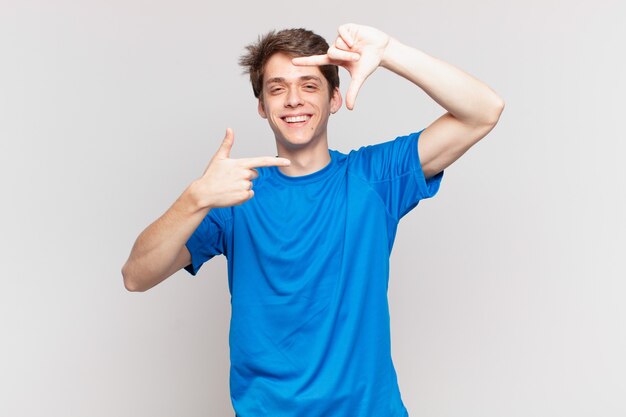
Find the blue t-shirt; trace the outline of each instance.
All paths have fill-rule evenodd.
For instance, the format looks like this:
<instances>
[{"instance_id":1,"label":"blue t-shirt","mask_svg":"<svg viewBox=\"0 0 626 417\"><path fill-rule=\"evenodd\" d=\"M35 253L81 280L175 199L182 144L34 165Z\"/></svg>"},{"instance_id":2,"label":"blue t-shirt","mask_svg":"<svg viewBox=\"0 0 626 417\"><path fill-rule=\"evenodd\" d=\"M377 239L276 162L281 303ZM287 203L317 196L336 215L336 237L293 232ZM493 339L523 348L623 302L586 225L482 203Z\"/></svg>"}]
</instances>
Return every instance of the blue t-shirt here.
<instances>
[{"instance_id":1,"label":"blue t-shirt","mask_svg":"<svg viewBox=\"0 0 626 417\"><path fill-rule=\"evenodd\" d=\"M257 168L259 175L254 181L255 196L241 205L210 210L186 244L193 262L184 268L194 276L203 263L220 253L227 257L232 311L229 337L231 365L230 376L231 399L237 417L402 417L408 415L402 401L391 356L389 312L387 294L390 256L399 220L423 199L435 196L444 172L428 179L424 178L417 150L420 131L388 142L361 147L346 154L330 149L331 161L324 168L304 176L286 176L276 167Z\"/></svg>"}]
</instances>

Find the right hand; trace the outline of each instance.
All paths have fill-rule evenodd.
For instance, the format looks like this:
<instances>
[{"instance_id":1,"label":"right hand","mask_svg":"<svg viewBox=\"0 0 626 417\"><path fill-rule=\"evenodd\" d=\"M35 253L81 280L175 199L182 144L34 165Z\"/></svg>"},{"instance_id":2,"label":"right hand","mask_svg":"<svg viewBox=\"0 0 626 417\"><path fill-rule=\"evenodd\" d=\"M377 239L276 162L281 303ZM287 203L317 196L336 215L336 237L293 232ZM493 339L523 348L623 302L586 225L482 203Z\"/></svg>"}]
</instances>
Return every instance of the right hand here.
<instances>
[{"instance_id":1,"label":"right hand","mask_svg":"<svg viewBox=\"0 0 626 417\"><path fill-rule=\"evenodd\" d=\"M227 127L226 134L220 147L209 163L202 176L194 182L195 193L200 206L213 208L235 206L243 203L253 197L252 180L258 177L258 172L253 168L272 166L290 166L290 160L276 157L259 157L235 159L230 159L230 153L234 140L233 130Z\"/></svg>"}]
</instances>

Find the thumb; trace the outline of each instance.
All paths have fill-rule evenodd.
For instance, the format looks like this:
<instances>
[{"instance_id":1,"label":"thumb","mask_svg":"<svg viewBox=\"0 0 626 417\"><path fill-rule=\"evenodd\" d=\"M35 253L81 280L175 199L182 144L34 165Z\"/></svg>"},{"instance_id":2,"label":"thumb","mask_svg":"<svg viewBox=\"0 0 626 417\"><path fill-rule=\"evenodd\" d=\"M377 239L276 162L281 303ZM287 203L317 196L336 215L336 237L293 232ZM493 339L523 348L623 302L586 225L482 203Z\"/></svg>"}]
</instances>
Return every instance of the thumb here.
<instances>
[{"instance_id":1,"label":"thumb","mask_svg":"<svg viewBox=\"0 0 626 417\"><path fill-rule=\"evenodd\" d=\"M353 110L355 101L361 86L363 84L363 80L359 79L353 78L350 83L346 95L346 106L349 110Z\"/></svg>"},{"instance_id":2,"label":"thumb","mask_svg":"<svg viewBox=\"0 0 626 417\"><path fill-rule=\"evenodd\" d=\"M234 134L231 128L227 128L225 136L221 145L216 153L215 157L225 158L229 158L232 147L234 140Z\"/></svg>"}]
</instances>

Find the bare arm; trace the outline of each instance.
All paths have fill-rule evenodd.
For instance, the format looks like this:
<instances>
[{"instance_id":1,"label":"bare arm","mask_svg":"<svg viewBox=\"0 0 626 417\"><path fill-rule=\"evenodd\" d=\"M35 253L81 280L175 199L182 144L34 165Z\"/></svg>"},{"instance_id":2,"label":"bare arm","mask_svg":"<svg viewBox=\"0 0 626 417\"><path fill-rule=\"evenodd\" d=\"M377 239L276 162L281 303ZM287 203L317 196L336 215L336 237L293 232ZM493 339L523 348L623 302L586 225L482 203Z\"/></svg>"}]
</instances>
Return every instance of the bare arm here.
<instances>
[{"instance_id":1,"label":"bare arm","mask_svg":"<svg viewBox=\"0 0 626 417\"><path fill-rule=\"evenodd\" d=\"M448 111L437 119L422 132L418 144L418 151L425 176L429 177L439 173L455 161L477 142L491 131L496 124L504 107L504 102L490 87L463 71L443 61L430 56L421 51L403 44L375 28L353 24L339 26L339 35L326 54L307 57L299 57L292 60L295 65L318 65L333 64L340 65L348 70L352 78L346 96L346 105L348 109L353 109L358 92L365 80L379 67L383 67L411 81Z\"/></svg>"},{"instance_id":2,"label":"bare arm","mask_svg":"<svg viewBox=\"0 0 626 417\"><path fill-rule=\"evenodd\" d=\"M226 136L201 177L193 182L164 214L146 228L138 237L122 270L125 288L131 291L145 291L155 286L191 262L191 256L185 245L187 241L211 209L219 207L227 207L241 204L253 197L252 180L259 175L254 168L264 166L287 166L291 162L285 158L265 157L230 159L230 152L234 139L232 130L227 129Z\"/></svg>"},{"instance_id":3,"label":"bare arm","mask_svg":"<svg viewBox=\"0 0 626 417\"><path fill-rule=\"evenodd\" d=\"M418 152L425 177L430 177L442 171L454 162L472 146L489 133L497 123L504 106L503 100L489 87L477 79L452 65L399 42L391 37L385 51L381 65L412 82L448 111L432 123L421 133L418 143Z\"/></svg>"},{"instance_id":4,"label":"bare arm","mask_svg":"<svg viewBox=\"0 0 626 417\"><path fill-rule=\"evenodd\" d=\"M125 288L130 291L145 291L160 283L174 273L190 263L191 258L185 244L202 220L208 213L211 208L201 208L193 197L192 184L163 215L147 227L139 236L134 244L129 257L122 269Z\"/></svg>"}]
</instances>

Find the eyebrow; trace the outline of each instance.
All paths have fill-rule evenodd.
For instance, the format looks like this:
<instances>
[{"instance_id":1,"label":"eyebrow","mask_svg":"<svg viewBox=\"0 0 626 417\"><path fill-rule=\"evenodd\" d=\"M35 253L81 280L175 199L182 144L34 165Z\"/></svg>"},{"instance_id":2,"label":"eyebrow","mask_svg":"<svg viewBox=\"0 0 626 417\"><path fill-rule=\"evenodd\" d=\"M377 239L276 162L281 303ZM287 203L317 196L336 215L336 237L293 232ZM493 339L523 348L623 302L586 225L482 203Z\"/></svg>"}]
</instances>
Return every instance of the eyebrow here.
<instances>
[{"instance_id":1,"label":"eyebrow","mask_svg":"<svg viewBox=\"0 0 626 417\"><path fill-rule=\"evenodd\" d=\"M320 83L321 84L322 82L320 78L316 76L310 75L307 75L297 78L301 81L307 81L314 80ZM275 78L271 78L266 81L266 84L277 83L284 83L286 82L285 78L279 77L273 77Z\"/></svg>"}]
</instances>

